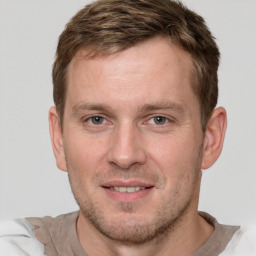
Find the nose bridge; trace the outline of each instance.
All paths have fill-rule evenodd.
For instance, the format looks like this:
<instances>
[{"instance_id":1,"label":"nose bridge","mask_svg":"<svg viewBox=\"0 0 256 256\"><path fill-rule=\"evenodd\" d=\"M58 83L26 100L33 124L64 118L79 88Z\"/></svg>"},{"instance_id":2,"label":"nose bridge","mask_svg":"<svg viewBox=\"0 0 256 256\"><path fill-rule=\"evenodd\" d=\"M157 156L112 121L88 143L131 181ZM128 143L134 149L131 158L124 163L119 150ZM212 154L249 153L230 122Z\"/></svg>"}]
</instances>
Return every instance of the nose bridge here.
<instances>
[{"instance_id":1,"label":"nose bridge","mask_svg":"<svg viewBox=\"0 0 256 256\"><path fill-rule=\"evenodd\" d=\"M135 164L143 164L146 160L146 155L145 150L143 146L141 135L142 136L137 126L132 123L128 122L123 123L118 125L112 135L108 157L108 161L117 165L122 168L128 168Z\"/></svg>"}]
</instances>

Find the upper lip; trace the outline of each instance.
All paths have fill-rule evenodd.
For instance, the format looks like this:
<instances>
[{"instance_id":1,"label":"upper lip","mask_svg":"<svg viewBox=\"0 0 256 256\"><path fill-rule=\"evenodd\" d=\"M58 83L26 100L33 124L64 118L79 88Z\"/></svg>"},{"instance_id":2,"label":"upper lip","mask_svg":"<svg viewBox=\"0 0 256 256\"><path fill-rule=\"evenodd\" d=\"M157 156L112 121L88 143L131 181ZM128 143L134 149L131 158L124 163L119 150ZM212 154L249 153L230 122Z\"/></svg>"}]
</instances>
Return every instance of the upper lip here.
<instances>
[{"instance_id":1,"label":"upper lip","mask_svg":"<svg viewBox=\"0 0 256 256\"><path fill-rule=\"evenodd\" d=\"M102 184L101 186L104 187L152 187L155 186L151 183L143 181L135 180L126 181L120 180L112 180L114 181L109 181Z\"/></svg>"}]
</instances>

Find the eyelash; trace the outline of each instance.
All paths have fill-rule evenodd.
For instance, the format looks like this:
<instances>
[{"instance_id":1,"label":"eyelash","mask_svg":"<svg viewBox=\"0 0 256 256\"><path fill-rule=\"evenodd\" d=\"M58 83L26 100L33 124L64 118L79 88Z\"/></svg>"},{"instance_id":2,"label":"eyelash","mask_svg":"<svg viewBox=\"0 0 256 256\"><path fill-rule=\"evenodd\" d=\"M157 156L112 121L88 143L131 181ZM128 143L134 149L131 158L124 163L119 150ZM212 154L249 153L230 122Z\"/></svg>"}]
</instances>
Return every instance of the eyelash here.
<instances>
[{"instance_id":1,"label":"eyelash","mask_svg":"<svg viewBox=\"0 0 256 256\"><path fill-rule=\"evenodd\" d=\"M82 122L87 123L88 123L92 126L99 126L103 124L106 124L107 122L111 123L111 121L107 121L109 120L105 117L101 115L95 115L88 117ZM143 125L145 122L146 124L149 123L150 120L152 120L156 121L153 119L158 118L162 118L164 119L164 123L160 124L155 123L152 125L163 126L167 124L167 123L174 122L172 121L174 120L169 117L163 116L165 115L161 115L157 114L159 115L151 116L144 122L143 121ZM102 123L97 124L93 123L92 119L94 118L101 118L103 120Z\"/></svg>"},{"instance_id":2,"label":"eyelash","mask_svg":"<svg viewBox=\"0 0 256 256\"><path fill-rule=\"evenodd\" d=\"M98 126L102 124L104 124L108 121L107 118L103 117L105 116L97 115L92 116L88 117L82 122L89 123L91 124L89 125ZM99 118L103 119L103 123L97 124L93 123L92 119L94 118Z\"/></svg>"},{"instance_id":3,"label":"eyelash","mask_svg":"<svg viewBox=\"0 0 256 256\"><path fill-rule=\"evenodd\" d=\"M151 116L147 121L148 123L151 119L155 121L157 121L154 119L159 118L163 118L164 119L164 123L162 124L153 123L158 126L160 126L167 125L165 124L172 122L172 120L170 118L163 115L154 115L156 116Z\"/></svg>"}]
</instances>

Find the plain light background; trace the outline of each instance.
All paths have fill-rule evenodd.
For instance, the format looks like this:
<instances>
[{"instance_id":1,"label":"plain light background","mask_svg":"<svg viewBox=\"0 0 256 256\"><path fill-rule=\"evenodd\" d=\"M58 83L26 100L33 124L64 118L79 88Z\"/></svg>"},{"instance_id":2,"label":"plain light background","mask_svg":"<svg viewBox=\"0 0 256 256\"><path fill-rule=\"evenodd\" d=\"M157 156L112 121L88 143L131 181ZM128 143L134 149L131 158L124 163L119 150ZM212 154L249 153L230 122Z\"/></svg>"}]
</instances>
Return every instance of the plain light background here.
<instances>
[{"instance_id":1,"label":"plain light background","mask_svg":"<svg viewBox=\"0 0 256 256\"><path fill-rule=\"evenodd\" d=\"M56 166L51 147L48 129L48 109L53 104L52 97L51 69L58 37L65 25L72 16L89 1L75 0L0 0L0 218L9 218L31 216L57 215L78 209L71 192L66 173L59 171ZM223 152L217 163L211 168L203 173L200 204L199 208L212 214L222 223L235 224L249 224L256 221L256 171L255 167L256 151L256 81L255 77L256 69L256 0L183 0L188 6L203 16L216 38L222 54L219 76L219 84L220 92L219 105L226 107L228 114L228 128Z\"/></svg>"}]
</instances>

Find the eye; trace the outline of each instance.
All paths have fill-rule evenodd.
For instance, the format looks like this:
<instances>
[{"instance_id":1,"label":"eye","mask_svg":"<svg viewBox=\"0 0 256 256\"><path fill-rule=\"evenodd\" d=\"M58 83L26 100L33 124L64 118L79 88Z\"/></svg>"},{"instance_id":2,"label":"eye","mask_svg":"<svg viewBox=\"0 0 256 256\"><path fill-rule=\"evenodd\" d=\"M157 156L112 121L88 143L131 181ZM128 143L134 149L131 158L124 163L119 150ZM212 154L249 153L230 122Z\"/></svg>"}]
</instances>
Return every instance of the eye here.
<instances>
[{"instance_id":1,"label":"eye","mask_svg":"<svg viewBox=\"0 0 256 256\"><path fill-rule=\"evenodd\" d=\"M100 125L105 123L107 122L106 119L100 116L93 116L89 118L85 121L87 121L92 124L96 125Z\"/></svg>"},{"instance_id":2,"label":"eye","mask_svg":"<svg viewBox=\"0 0 256 256\"><path fill-rule=\"evenodd\" d=\"M150 118L148 122L152 124L161 125L163 125L169 122L170 121L167 117L161 116L157 116Z\"/></svg>"}]
</instances>

